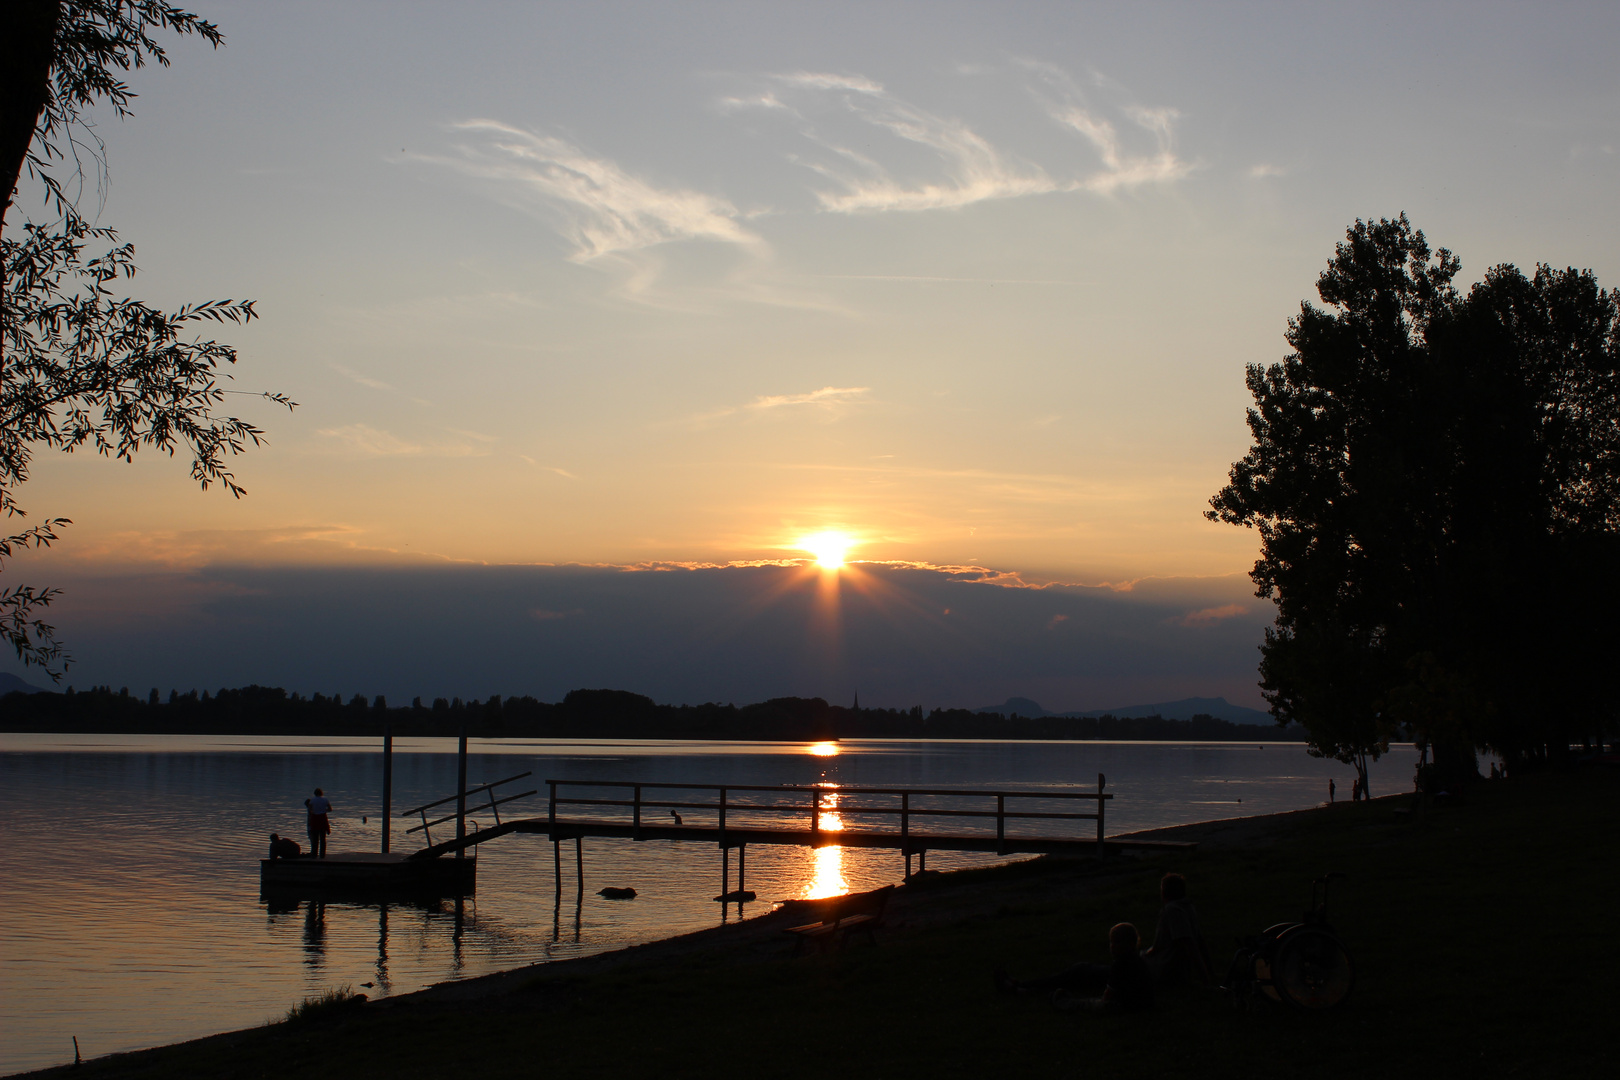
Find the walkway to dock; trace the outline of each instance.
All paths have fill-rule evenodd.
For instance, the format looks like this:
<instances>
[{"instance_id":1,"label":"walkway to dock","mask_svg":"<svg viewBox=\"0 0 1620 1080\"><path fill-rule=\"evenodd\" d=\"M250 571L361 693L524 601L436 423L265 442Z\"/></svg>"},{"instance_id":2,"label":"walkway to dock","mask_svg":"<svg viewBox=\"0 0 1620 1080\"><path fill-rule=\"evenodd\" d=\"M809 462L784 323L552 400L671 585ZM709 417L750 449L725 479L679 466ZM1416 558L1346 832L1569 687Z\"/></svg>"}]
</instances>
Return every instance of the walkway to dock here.
<instances>
[{"instance_id":1,"label":"walkway to dock","mask_svg":"<svg viewBox=\"0 0 1620 1080\"><path fill-rule=\"evenodd\" d=\"M460 851L511 833L542 835L552 839L561 892L561 842L574 839L576 863L582 869L585 837L715 844L722 851L722 895L729 894L729 854L738 850L738 893L746 888L746 847L751 844L892 849L902 853L908 880L914 855L922 871L929 851L980 852L999 855L1031 854L1102 855L1127 850L1184 850L1196 845L1186 842L1106 838L1104 830L1107 803L1106 778L1099 773L1096 789L1056 788L993 790L882 787L721 785L590 780L548 780L549 803L547 816L510 819L498 823L422 849L412 858L431 858ZM1095 823L1083 836L1035 833L1030 824L1080 823ZM981 829L950 832L917 829L918 822L952 818ZM1083 810L1018 809L1040 803L1085 806ZM861 822L860 828L845 824L850 818Z\"/></svg>"}]
</instances>

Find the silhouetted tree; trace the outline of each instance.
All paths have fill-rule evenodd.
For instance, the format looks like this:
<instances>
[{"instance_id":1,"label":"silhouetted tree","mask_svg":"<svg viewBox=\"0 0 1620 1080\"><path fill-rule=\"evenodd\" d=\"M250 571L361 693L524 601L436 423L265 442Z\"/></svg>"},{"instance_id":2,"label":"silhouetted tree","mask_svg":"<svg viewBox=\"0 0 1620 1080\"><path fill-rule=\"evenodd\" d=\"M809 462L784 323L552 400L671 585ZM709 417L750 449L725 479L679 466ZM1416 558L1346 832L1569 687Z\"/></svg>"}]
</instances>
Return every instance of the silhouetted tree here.
<instances>
[{"instance_id":1,"label":"silhouetted tree","mask_svg":"<svg viewBox=\"0 0 1620 1080\"><path fill-rule=\"evenodd\" d=\"M1518 757L1563 738L1569 706L1604 707L1600 665L1581 664L1614 643L1614 630L1591 619L1594 592L1613 599L1615 540L1620 527L1620 427L1615 384L1620 342L1615 298L1589 273L1539 266L1532 279L1504 264L1462 296L1451 286L1460 262L1445 248L1435 252L1404 217L1354 224L1317 283L1326 310L1304 303L1285 334L1294 351L1279 365L1249 368L1251 450L1236 464L1207 517L1258 529L1263 551L1252 572L1258 595L1277 602L1277 617L1262 646L1261 686L1278 722L1297 720L1307 728L1312 752L1354 764L1362 777L1403 721L1435 746L1437 767L1465 773L1475 744Z\"/></svg>"},{"instance_id":2,"label":"silhouetted tree","mask_svg":"<svg viewBox=\"0 0 1620 1080\"><path fill-rule=\"evenodd\" d=\"M204 489L217 482L234 496L243 494L223 461L262 441L262 430L243 420L216 414L236 353L228 344L180 338L198 321L245 323L255 317L252 301L208 301L165 312L113 293L117 280L134 276L133 247L82 218L54 169L71 160L82 188L84 154L100 167L100 143L81 119L82 110L103 101L122 119L134 95L115 73L169 60L152 32L162 30L198 35L217 47L223 39L214 25L158 0L14 0L0 27L0 174L8 218L22 172L42 185L55 222L11 224L0 244L4 275L3 306L0 310L0 517L26 517L14 497L37 447L69 451L89 444L100 454L128 460L143 446L173 454L182 443L192 458L192 475ZM0 635L26 664L39 664L56 680L69 662L41 612L57 594L55 589L18 585L0 589ZM53 518L9 535L0 535L0 567L18 551L53 544L67 519ZM107 245L104 254L86 255L88 244ZM284 395L265 394L277 404L294 407Z\"/></svg>"}]
</instances>

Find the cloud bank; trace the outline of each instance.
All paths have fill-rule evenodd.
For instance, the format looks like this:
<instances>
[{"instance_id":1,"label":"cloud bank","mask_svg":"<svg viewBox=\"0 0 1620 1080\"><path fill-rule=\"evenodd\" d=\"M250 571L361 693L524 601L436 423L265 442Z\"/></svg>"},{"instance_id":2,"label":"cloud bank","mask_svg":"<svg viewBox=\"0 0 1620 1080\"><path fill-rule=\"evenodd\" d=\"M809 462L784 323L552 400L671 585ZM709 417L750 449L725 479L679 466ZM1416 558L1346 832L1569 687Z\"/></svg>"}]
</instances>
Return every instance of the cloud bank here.
<instances>
[{"instance_id":1,"label":"cloud bank","mask_svg":"<svg viewBox=\"0 0 1620 1080\"><path fill-rule=\"evenodd\" d=\"M666 702L749 701L794 694L893 707L975 706L1026 695L1057 711L1215 695L1256 706L1255 665L1268 607L1252 603L1235 612L1252 588L1245 578L1147 580L1124 589L1065 585L1037 587L980 569L863 564L831 580L807 566L768 564L719 567L464 566L429 568L216 568L53 581L68 590L51 614L78 660L67 682L131 687L133 693L265 683L303 692L385 694L391 699L530 694L551 701L578 687L628 688Z\"/></svg>"}]
</instances>

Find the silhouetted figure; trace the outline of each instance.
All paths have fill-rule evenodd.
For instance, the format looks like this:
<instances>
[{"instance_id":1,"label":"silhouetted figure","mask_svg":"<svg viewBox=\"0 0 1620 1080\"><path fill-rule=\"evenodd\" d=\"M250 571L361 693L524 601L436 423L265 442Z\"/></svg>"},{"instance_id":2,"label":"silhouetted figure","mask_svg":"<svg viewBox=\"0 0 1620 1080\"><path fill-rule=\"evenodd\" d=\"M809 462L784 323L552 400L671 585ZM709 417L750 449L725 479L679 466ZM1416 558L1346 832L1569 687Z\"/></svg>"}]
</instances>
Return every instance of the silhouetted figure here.
<instances>
[{"instance_id":1,"label":"silhouetted figure","mask_svg":"<svg viewBox=\"0 0 1620 1080\"><path fill-rule=\"evenodd\" d=\"M673 808L668 811L673 819L673 823L678 826L683 824L683 819Z\"/></svg>"},{"instance_id":2,"label":"silhouetted figure","mask_svg":"<svg viewBox=\"0 0 1620 1080\"><path fill-rule=\"evenodd\" d=\"M1330 804L1335 801L1336 786L1334 780L1330 778L1329 785Z\"/></svg>"},{"instance_id":3,"label":"silhouetted figure","mask_svg":"<svg viewBox=\"0 0 1620 1080\"><path fill-rule=\"evenodd\" d=\"M1177 985L1195 974L1204 985L1214 985L1216 980L1192 901L1188 898L1185 878L1177 873L1166 873L1161 880L1160 891L1162 906L1158 919L1153 944L1141 953L1157 985L1165 986Z\"/></svg>"},{"instance_id":4,"label":"silhouetted figure","mask_svg":"<svg viewBox=\"0 0 1620 1080\"><path fill-rule=\"evenodd\" d=\"M273 861L280 859L291 859L300 857L303 849L294 841L289 838L281 838L277 833L271 833L270 840L268 858Z\"/></svg>"},{"instance_id":5,"label":"silhouetted figure","mask_svg":"<svg viewBox=\"0 0 1620 1080\"><path fill-rule=\"evenodd\" d=\"M330 801L325 797L322 789L317 787L312 798L304 800L308 812L307 827L311 856L324 858L326 854L326 839L330 831L329 815L332 808Z\"/></svg>"},{"instance_id":6,"label":"silhouetted figure","mask_svg":"<svg viewBox=\"0 0 1620 1080\"><path fill-rule=\"evenodd\" d=\"M1054 1005L1062 1009L1083 1009L1097 1011L1141 1011L1152 1007L1154 998L1153 978L1146 963L1139 954L1140 937L1133 923L1118 923L1109 930L1110 964L1080 963L1054 975L1027 981L1012 980L1002 971L995 972L998 990L1008 993L1052 992Z\"/></svg>"}]
</instances>

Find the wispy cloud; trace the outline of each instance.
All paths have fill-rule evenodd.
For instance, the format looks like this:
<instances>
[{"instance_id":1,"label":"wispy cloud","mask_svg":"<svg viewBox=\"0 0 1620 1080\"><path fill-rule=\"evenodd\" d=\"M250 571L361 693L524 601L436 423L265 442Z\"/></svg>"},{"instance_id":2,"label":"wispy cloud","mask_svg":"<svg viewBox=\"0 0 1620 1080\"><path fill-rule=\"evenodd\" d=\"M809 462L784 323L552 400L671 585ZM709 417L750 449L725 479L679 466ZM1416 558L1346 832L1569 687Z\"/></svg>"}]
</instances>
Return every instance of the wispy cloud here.
<instances>
[{"instance_id":1,"label":"wispy cloud","mask_svg":"<svg viewBox=\"0 0 1620 1080\"><path fill-rule=\"evenodd\" d=\"M1059 192L1087 191L1104 195L1146 185L1171 183L1186 176L1193 167L1174 150L1174 128L1180 117L1176 109L1118 102L1124 91L1109 84L1106 96L1116 102L1105 109L1092 105L1073 78L1055 64L1019 60L1017 68L1029 82L1017 92L1028 91L1047 114L1068 131L1081 137L1101 161L1101 169L1050 168L1006 149L962 119L939 113L900 96L880 82L861 74L801 71L765 76L763 88L721 99L723 109L764 109L797 124L798 134L817 149L789 157L832 185L814 193L821 210L840 213L919 211L963 207L979 202ZM963 74L984 75L993 70L974 65ZM872 128L889 137L874 138Z\"/></svg>"},{"instance_id":2,"label":"wispy cloud","mask_svg":"<svg viewBox=\"0 0 1620 1080\"><path fill-rule=\"evenodd\" d=\"M840 188L816 193L823 210L845 213L952 208L987 200L1046 193L1062 186L1038 166L1006 154L959 120L934 114L889 92L882 84L862 76L798 71L773 77L783 88L835 94L842 108L865 124L885 131L901 141L930 150L945 174L934 180L904 179L873 157L807 126L802 134L833 152L833 161L800 161Z\"/></svg>"},{"instance_id":3,"label":"wispy cloud","mask_svg":"<svg viewBox=\"0 0 1620 1080\"><path fill-rule=\"evenodd\" d=\"M329 367L354 383L373 389L388 391L396 391L395 387L388 383L361 374L343 365L334 363Z\"/></svg>"},{"instance_id":4,"label":"wispy cloud","mask_svg":"<svg viewBox=\"0 0 1620 1080\"><path fill-rule=\"evenodd\" d=\"M1247 606L1237 603L1231 603L1225 605L1197 610L1172 620L1176 624L1192 628L1205 627L1232 618L1246 614L1248 610Z\"/></svg>"},{"instance_id":5,"label":"wispy cloud","mask_svg":"<svg viewBox=\"0 0 1620 1080\"><path fill-rule=\"evenodd\" d=\"M860 402L869 393L870 387L839 387L827 386L807 393L762 396L747 405L748 409L761 411L785 407L808 406L831 412L837 412Z\"/></svg>"},{"instance_id":6,"label":"wispy cloud","mask_svg":"<svg viewBox=\"0 0 1620 1080\"><path fill-rule=\"evenodd\" d=\"M1250 178L1257 179L1274 178L1286 175L1286 170L1280 166L1270 163L1262 162L1252 166L1247 170L1247 174Z\"/></svg>"},{"instance_id":7,"label":"wispy cloud","mask_svg":"<svg viewBox=\"0 0 1620 1080\"><path fill-rule=\"evenodd\" d=\"M796 394L762 395L740 406L729 406L688 418L686 423L699 427L733 416L753 414L812 412L827 420L836 420L854 408L868 403L869 387L844 387L826 386L817 390Z\"/></svg>"},{"instance_id":8,"label":"wispy cloud","mask_svg":"<svg viewBox=\"0 0 1620 1080\"><path fill-rule=\"evenodd\" d=\"M519 458L533 467L545 471L550 472L562 477L573 480L578 480L579 476L559 467L545 465L528 455L518 454Z\"/></svg>"},{"instance_id":9,"label":"wispy cloud","mask_svg":"<svg viewBox=\"0 0 1620 1080\"><path fill-rule=\"evenodd\" d=\"M529 211L542 210L560 217L559 228L576 246L571 258L582 263L612 253L632 251L671 241L701 240L751 246L761 244L760 238L739 223L740 212L727 200L716 195L675 187L664 187L634 175L610 159L597 156L559 137L524 130L495 120L477 119L455 124L453 129L470 138L458 147L458 156L424 158L469 175L501 184L507 199Z\"/></svg>"},{"instance_id":10,"label":"wispy cloud","mask_svg":"<svg viewBox=\"0 0 1620 1080\"><path fill-rule=\"evenodd\" d=\"M318 430L318 435L338 441L352 452L367 456L404 456L459 457L480 456L488 452L484 449L464 444L428 444L411 442L392 433L363 423L357 423L341 427Z\"/></svg>"},{"instance_id":11,"label":"wispy cloud","mask_svg":"<svg viewBox=\"0 0 1620 1080\"><path fill-rule=\"evenodd\" d=\"M1019 62L1035 79L1032 92L1055 122L1087 139L1101 159L1102 169L1080 180L1076 186L1101 194L1110 194L1125 188L1173 182L1187 176L1193 166L1177 155L1174 146L1174 126L1180 115L1176 109L1127 104L1119 110L1128 121L1152 136L1154 147L1148 152L1131 152L1116 125L1091 104L1088 97L1065 70L1054 64L1025 59Z\"/></svg>"}]
</instances>

